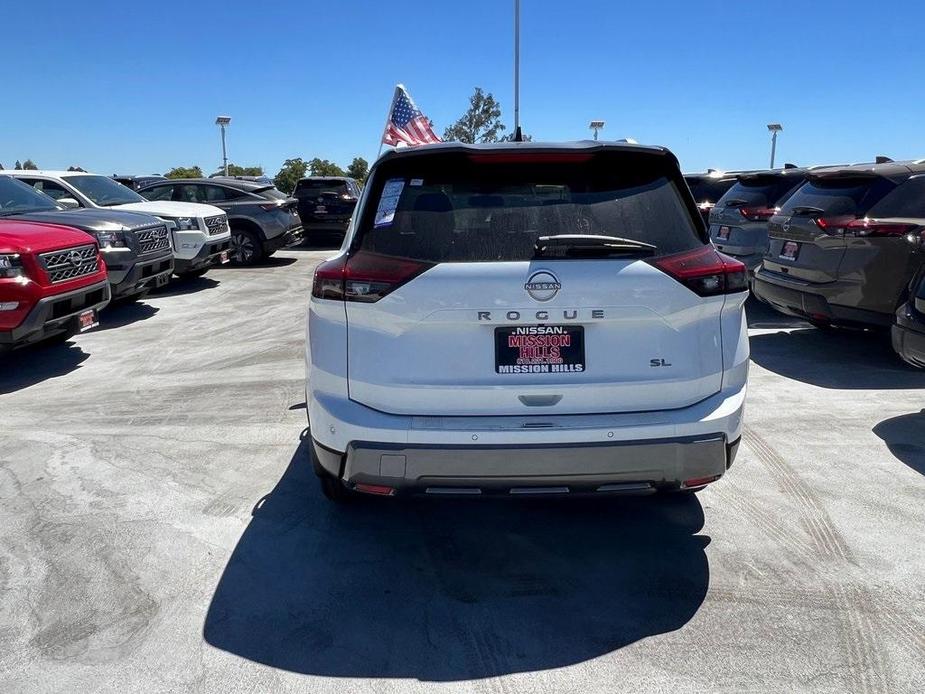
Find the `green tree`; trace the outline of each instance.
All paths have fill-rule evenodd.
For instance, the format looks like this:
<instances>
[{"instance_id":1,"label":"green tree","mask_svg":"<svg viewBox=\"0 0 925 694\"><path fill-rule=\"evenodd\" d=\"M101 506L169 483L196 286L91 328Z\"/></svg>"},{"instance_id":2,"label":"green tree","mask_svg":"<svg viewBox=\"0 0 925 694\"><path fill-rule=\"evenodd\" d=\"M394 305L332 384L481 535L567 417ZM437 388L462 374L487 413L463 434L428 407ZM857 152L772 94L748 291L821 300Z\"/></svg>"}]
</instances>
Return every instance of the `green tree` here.
<instances>
[{"instance_id":1,"label":"green tree","mask_svg":"<svg viewBox=\"0 0 925 694\"><path fill-rule=\"evenodd\" d=\"M228 176L260 176L264 175L264 171L262 167L258 166L253 166L245 167L234 164L228 164ZM224 174L224 166L219 166L215 173L220 174Z\"/></svg>"},{"instance_id":2,"label":"green tree","mask_svg":"<svg viewBox=\"0 0 925 694\"><path fill-rule=\"evenodd\" d=\"M445 130L443 137L444 141L457 141L465 143L477 143L498 142L501 138L505 127L501 120L501 111L500 104L496 101L491 93L485 93L480 87L476 87L467 110L454 124Z\"/></svg>"},{"instance_id":3,"label":"green tree","mask_svg":"<svg viewBox=\"0 0 925 694\"><path fill-rule=\"evenodd\" d=\"M22 170L38 170L39 167L30 159L27 159L22 165Z\"/></svg>"},{"instance_id":4,"label":"green tree","mask_svg":"<svg viewBox=\"0 0 925 694\"><path fill-rule=\"evenodd\" d=\"M199 178L203 177L203 173L200 167L196 166L190 167L177 167L173 168L166 173L165 177L170 179L193 178Z\"/></svg>"},{"instance_id":5,"label":"green tree","mask_svg":"<svg viewBox=\"0 0 925 694\"><path fill-rule=\"evenodd\" d=\"M18 160L17 159L14 166L14 170L22 170L22 165L20 161Z\"/></svg>"},{"instance_id":6,"label":"green tree","mask_svg":"<svg viewBox=\"0 0 925 694\"><path fill-rule=\"evenodd\" d=\"M291 194L295 189L297 182L306 175L308 168L308 164L300 158L292 158L286 160L280 170L273 179L277 189L287 194Z\"/></svg>"},{"instance_id":7,"label":"green tree","mask_svg":"<svg viewBox=\"0 0 925 694\"><path fill-rule=\"evenodd\" d=\"M337 165L325 159L314 158L309 162L308 166L312 176L345 176L345 172Z\"/></svg>"},{"instance_id":8,"label":"green tree","mask_svg":"<svg viewBox=\"0 0 925 694\"><path fill-rule=\"evenodd\" d=\"M86 172L86 170L79 166L75 166L73 165L68 167L67 171L72 172Z\"/></svg>"},{"instance_id":9,"label":"green tree","mask_svg":"<svg viewBox=\"0 0 925 694\"><path fill-rule=\"evenodd\" d=\"M367 177L369 169L369 164L363 157L355 157L352 161L347 170L347 176L353 178L359 182L364 183Z\"/></svg>"}]
</instances>

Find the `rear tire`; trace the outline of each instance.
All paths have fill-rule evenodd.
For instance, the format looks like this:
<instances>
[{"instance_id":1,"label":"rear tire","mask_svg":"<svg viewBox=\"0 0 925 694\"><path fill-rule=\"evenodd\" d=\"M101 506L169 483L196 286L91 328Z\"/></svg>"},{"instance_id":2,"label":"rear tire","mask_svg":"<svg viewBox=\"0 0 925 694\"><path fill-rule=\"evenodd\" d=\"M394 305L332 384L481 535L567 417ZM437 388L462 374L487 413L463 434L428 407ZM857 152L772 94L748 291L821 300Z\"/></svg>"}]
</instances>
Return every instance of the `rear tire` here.
<instances>
[{"instance_id":1,"label":"rear tire","mask_svg":"<svg viewBox=\"0 0 925 694\"><path fill-rule=\"evenodd\" d=\"M264 253L262 245L257 235L250 231L239 228L232 228L229 255L233 264L239 266L244 266L253 265L261 261L264 257Z\"/></svg>"}]
</instances>

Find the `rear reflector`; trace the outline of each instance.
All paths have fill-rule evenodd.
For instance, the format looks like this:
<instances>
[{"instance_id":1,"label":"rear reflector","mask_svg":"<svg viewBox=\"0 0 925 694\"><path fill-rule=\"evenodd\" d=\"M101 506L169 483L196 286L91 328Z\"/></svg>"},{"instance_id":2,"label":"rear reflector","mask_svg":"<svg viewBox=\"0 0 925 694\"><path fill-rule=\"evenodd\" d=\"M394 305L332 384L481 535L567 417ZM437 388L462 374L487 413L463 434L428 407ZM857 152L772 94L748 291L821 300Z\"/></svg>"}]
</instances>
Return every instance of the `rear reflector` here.
<instances>
[{"instance_id":1,"label":"rear reflector","mask_svg":"<svg viewBox=\"0 0 925 694\"><path fill-rule=\"evenodd\" d=\"M904 236L918 228L917 224L891 223L867 218L851 220L845 227L845 235L861 237L899 237Z\"/></svg>"},{"instance_id":2,"label":"rear reflector","mask_svg":"<svg viewBox=\"0 0 925 694\"><path fill-rule=\"evenodd\" d=\"M712 296L746 291L748 287L746 266L739 261L716 251L713 246L709 245L690 251L649 260L646 261L686 286L700 296Z\"/></svg>"},{"instance_id":3,"label":"rear reflector","mask_svg":"<svg viewBox=\"0 0 925 694\"><path fill-rule=\"evenodd\" d=\"M433 266L433 263L422 262L381 255L364 251L360 251L351 256L341 256L322 263L316 267L313 282L312 297L319 298L374 303Z\"/></svg>"},{"instance_id":4,"label":"rear reflector","mask_svg":"<svg viewBox=\"0 0 925 694\"><path fill-rule=\"evenodd\" d=\"M391 496L395 494L395 489L391 487L380 485L357 483L354 488L358 492L376 495Z\"/></svg>"},{"instance_id":5,"label":"rear reflector","mask_svg":"<svg viewBox=\"0 0 925 694\"><path fill-rule=\"evenodd\" d=\"M714 475L714 476L690 479L683 482L682 488L688 489L702 487L717 480L722 476L718 475Z\"/></svg>"},{"instance_id":6,"label":"rear reflector","mask_svg":"<svg viewBox=\"0 0 925 694\"><path fill-rule=\"evenodd\" d=\"M740 207L739 210L740 214L746 219L750 221L764 221L768 220L773 216L778 213L779 208L758 207Z\"/></svg>"}]
</instances>

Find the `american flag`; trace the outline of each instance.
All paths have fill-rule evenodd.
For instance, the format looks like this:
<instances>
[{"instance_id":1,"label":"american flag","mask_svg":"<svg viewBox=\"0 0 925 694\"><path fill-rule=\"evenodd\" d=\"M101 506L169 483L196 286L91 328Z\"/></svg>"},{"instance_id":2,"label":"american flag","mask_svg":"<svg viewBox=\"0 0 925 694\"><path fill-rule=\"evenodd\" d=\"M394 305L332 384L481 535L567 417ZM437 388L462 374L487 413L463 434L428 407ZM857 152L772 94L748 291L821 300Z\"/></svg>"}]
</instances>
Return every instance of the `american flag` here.
<instances>
[{"instance_id":1,"label":"american flag","mask_svg":"<svg viewBox=\"0 0 925 694\"><path fill-rule=\"evenodd\" d=\"M382 143L393 146L403 143L409 145L416 145L437 143L442 141L434 132L427 117L417 108L411 97L402 85L397 85L392 108L382 139Z\"/></svg>"}]
</instances>

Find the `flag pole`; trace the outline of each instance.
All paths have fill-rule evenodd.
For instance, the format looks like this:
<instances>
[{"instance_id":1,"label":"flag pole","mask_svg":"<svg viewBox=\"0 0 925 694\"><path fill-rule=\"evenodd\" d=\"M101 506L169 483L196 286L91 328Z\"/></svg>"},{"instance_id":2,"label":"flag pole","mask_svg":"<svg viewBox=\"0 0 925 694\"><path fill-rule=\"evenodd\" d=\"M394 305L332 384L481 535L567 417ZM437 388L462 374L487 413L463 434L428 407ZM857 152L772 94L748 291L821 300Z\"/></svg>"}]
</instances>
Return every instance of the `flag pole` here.
<instances>
[{"instance_id":1,"label":"flag pole","mask_svg":"<svg viewBox=\"0 0 925 694\"><path fill-rule=\"evenodd\" d=\"M397 100L399 94L399 90L405 87L399 83L395 87L392 100L391 100L380 139L380 146L377 155L377 159L381 156L381 152L384 144L383 139L393 112L394 106Z\"/></svg>"},{"instance_id":2,"label":"flag pole","mask_svg":"<svg viewBox=\"0 0 925 694\"><path fill-rule=\"evenodd\" d=\"M515 135L520 129L520 0L514 0L514 104Z\"/></svg>"}]
</instances>

